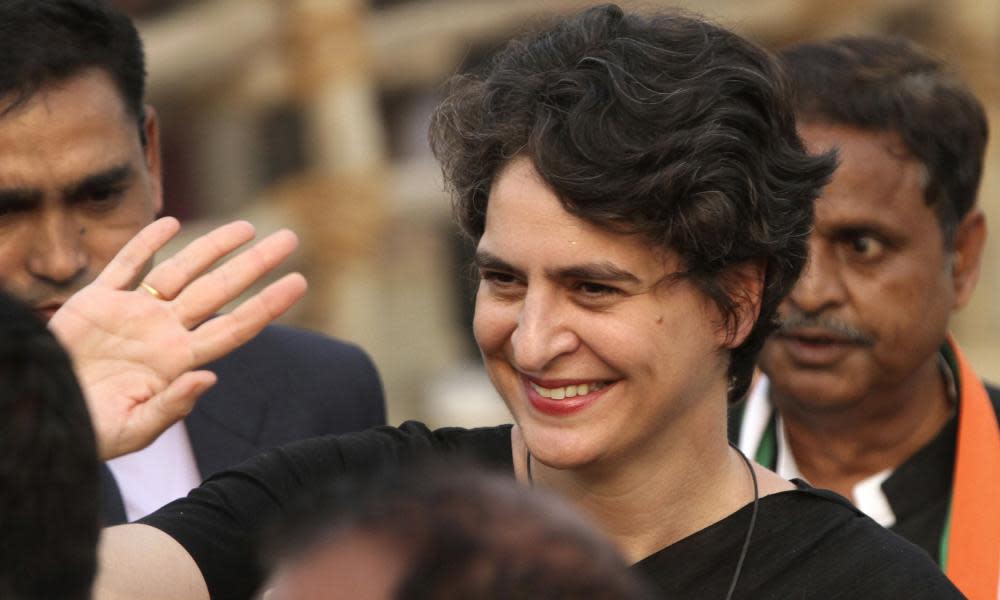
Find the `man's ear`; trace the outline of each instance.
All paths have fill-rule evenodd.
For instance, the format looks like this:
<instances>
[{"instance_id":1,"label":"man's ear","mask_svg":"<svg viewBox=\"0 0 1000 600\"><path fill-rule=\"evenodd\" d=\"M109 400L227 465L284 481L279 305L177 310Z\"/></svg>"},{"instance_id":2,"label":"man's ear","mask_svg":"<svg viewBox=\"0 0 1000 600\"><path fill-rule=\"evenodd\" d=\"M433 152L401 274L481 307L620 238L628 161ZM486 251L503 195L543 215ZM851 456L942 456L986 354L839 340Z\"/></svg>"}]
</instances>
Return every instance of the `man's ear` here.
<instances>
[{"instance_id":1,"label":"man's ear","mask_svg":"<svg viewBox=\"0 0 1000 600\"><path fill-rule=\"evenodd\" d=\"M977 207L972 209L960 222L956 229L952 261L952 279L955 295L955 310L962 308L968 303L977 284L980 272L982 254L987 234L987 227L984 213Z\"/></svg>"},{"instance_id":2,"label":"man's ear","mask_svg":"<svg viewBox=\"0 0 1000 600\"><path fill-rule=\"evenodd\" d=\"M162 180L162 173L158 118L155 108L149 105L144 105L144 114L143 131L145 140L144 155L146 165L150 178L151 191L154 213L158 216L162 213L163 207Z\"/></svg>"},{"instance_id":3,"label":"man's ear","mask_svg":"<svg viewBox=\"0 0 1000 600\"><path fill-rule=\"evenodd\" d=\"M741 345L749 335L759 318L764 287L766 261L762 260L743 262L731 268L725 279L727 290L735 305L735 321L727 324L725 331L724 347L731 349Z\"/></svg>"}]
</instances>

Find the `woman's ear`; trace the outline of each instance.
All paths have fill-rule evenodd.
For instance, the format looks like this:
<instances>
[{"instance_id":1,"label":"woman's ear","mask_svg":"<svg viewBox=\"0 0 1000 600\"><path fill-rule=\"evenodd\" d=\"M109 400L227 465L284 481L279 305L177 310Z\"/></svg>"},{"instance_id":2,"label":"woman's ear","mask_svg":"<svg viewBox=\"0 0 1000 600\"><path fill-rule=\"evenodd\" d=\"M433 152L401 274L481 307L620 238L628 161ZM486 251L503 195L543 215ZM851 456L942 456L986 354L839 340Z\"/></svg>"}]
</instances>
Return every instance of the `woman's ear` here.
<instances>
[{"instance_id":1,"label":"woman's ear","mask_svg":"<svg viewBox=\"0 0 1000 600\"><path fill-rule=\"evenodd\" d=\"M723 346L729 349L737 347L745 341L754 327L760 314L766 269L766 261L762 260L744 262L731 268L724 278L726 289L734 304L734 312L733 319L725 323Z\"/></svg>"}]
</instances>

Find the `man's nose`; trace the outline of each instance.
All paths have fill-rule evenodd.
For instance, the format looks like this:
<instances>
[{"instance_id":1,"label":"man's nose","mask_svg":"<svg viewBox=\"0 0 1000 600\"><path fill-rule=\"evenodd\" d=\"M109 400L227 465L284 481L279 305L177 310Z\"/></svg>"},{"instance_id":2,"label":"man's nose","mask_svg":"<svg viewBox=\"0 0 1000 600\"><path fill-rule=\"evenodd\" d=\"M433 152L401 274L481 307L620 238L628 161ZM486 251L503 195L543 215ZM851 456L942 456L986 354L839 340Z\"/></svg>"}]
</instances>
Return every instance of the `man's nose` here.
<instances>
[{"instance_id":1,"label":"man's nose","mask_svg":"<svg viewBox=\"0 0 1000 600\"><path fill-rule=\"evenodd\" d=\"M28 259L28 270L35 277L54 285L72 285L87 269L87 254L83 244L84 231L75 220L59 211L53 211L41 216L39 228L33 234L32 244Z\"/></svg>"},{"instance_id":2,"label":"man's nose","mask_svg":"<svg viewBox=\"0 0 1000 600\"><path fill-rule=\"evenodd\" d=\"M579 347L580 340L576 333L566 307L555 294L548 291L534 292L530 289L524 299L519 313L517 326L511 337L514 359L518 368L529 373L540 374L558 357L571 353Z\"/></svg>"},{"instance_id":3,"label":"man's nose","mask_svg":"<svg viewBox=\"0 0 1000 600\"><path fill-rule=\"evenodd\" d=\"M806 313L815 314L836 306L845 301L846 291L837 257L834 250L823 247L815 242L810 242L809 256L801 277L789 295L789 300L800 310Z\"/></svg>"}]
</instances>

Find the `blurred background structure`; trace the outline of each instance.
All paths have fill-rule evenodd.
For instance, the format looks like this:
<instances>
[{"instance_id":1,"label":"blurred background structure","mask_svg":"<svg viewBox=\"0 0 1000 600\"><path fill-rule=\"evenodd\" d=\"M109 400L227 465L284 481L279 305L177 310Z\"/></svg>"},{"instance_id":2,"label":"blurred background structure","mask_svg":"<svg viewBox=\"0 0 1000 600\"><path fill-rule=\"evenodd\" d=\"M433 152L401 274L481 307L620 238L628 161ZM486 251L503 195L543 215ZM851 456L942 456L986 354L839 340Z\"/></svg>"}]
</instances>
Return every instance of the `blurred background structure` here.
<instances>
[{"instance_id":1,"label":"blurred background structure","mask_svg":"<svg viewBox=\"0 0 1000 600\"><path fill-rule=\"evenodd\" d=\"M262 231L291 226L303 240L295 266L310 279L311 292L286 322L323 331L359 344L371 354L383 376L392 424L414 417L432 424L492 424L506 421L506 412L483 374L471 334L472 292L468 250L451 222L449 201L425 137L428 119L448 75L476 66L504 41L539 19L575 11L594 3L575 0L117 0L118 4L137 18L147 47L150 84L148 97L162 119L167 212L184 220L188 237L235 216L248 219ZM891 33L903 35L933 49L955 67L987 107L993 132L979 201L996 229L988 244L983 274L973 303L963 311L953 328L979 373L1000 382L1000 115L1000 3L975 0L676 0L668 3L649 0L642 3L620 2L628 7L682 6L706 16L766 46L776 48L799 41L852 33Z\"/></svg>"}]
</instances>

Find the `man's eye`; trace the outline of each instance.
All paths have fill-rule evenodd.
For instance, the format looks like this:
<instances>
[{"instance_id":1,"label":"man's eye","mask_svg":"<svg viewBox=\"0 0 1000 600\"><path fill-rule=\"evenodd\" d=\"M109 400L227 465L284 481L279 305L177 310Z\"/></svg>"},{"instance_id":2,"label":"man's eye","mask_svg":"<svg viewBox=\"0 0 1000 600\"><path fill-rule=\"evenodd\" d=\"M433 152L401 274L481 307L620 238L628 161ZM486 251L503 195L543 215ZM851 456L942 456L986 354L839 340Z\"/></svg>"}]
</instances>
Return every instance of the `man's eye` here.
<instances>
[{"instance_id":1,"label":"man's eye","mask_svg":"<svg viewBox=\"0 0 1000 600\"><path fill-rule=\"evenodd\" d=\"M0 205L0 219L4 219L14 217L17 215L27 213L32 207L26 203L5 203Z\"/></svg>"},{"instance_id":2,"label":"man's eye","mask_svg":"<svg viewBox=\"0 0 1000 600\"><path fill-rule=\"evenodd\" d=\"M15 201L4 202L0 203L0 219L7 221L15 219L19 216L27 214L39 207L37 203L28 201L14 200Z\"/></svg>"},{"instance_id":3,"label":"man's eye","mask_svg":"<svg viewBox=\"0 0 1000 600\"><path fill-rule=\"evenodd\" d=\"M117 206L118 202L124 197L125 191L125 187L111 187L92 190L79 198L77 203L82 204L89 208L100 210L107 210Z\"/></svg>"},{"instance_id":4,"label":"man's eye","mask_svg":"<svg viewBox=\"0 0 1000 600\"><path fill-rule=\"evenodd\" d=\"M857 236L847 240L848 245L852 253L858 257L867 260L874 259L881 255L885 247L883 243L877 239L871 236Z\"/></svg>"}]
</instances>

